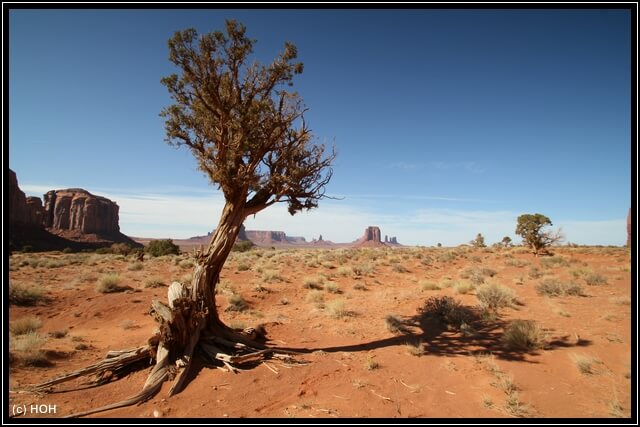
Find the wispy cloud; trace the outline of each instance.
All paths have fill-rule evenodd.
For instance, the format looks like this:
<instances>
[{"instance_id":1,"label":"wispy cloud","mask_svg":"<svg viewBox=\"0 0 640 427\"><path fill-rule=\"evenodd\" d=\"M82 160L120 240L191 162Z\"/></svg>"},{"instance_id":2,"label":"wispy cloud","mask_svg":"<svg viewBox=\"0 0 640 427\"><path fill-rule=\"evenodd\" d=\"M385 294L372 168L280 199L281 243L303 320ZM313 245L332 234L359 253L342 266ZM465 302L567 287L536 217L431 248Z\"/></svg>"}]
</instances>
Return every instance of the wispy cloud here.
<instances>
[{"instance_id":1,"label":"wispy cloud","mask_svg":"<svg viewBox=\"0 0 640 427\"><path fill-rule=\"evenodd\" d=\"M445 171L445 170L460 171L464 171L473 174L479 174L483 173L487 170L476 162L472 161L449 162L443 161L417 162L419 163L399 161L388 164L387 168L409 171L427 169Z\"/></svg>"}]
</instances>

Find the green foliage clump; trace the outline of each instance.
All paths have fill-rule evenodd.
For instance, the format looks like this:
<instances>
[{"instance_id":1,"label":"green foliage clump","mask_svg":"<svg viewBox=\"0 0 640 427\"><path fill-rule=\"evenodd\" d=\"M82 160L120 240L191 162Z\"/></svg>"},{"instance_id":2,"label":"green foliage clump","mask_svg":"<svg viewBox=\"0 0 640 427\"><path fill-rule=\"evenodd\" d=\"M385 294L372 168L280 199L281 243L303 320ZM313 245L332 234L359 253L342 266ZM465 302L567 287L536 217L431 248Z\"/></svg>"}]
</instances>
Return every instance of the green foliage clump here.
<instances>
[{"instance_id":1,"label":"green foliage clump","mask_svg":"<svg viewBox=\"0 0 640 427\"><path fill-rule=\"evenodd\" d=\"M553 244L561 240L562 238L559 232L555 234L549 231L543 231L544 227L553 225L549 218L541 214L535 213L537 214L526 214L520 215L517 219L517 225L515 233L523 238L524 243L531 248L536 255L541 251Z\"/></svg>"},{"instance_id":2,"label":"green foliage clump","mask_svg":"<svg viewBox=\"0 0 640 427\"><path fill-rule=\"evenodd\" d=\"M244 240L246 241L240 241L234 244L233 249L232 247L232 252L245 252L251 250L255 245L252 241L248 240Z\"/></svg>"},{"instance_id":3,"label":"green foliage clump","mask_svg":"<svg viewBox=\"0 0 640 427\"><path fill-rule=\"evenodd\" d=\"M145 252L149 254L154 257L172 254L178 255L180 254L180 250L178 246L174 244L172 239L162 239L160 240L152 240L145 248Z\"/></svg>"}]
</instances>

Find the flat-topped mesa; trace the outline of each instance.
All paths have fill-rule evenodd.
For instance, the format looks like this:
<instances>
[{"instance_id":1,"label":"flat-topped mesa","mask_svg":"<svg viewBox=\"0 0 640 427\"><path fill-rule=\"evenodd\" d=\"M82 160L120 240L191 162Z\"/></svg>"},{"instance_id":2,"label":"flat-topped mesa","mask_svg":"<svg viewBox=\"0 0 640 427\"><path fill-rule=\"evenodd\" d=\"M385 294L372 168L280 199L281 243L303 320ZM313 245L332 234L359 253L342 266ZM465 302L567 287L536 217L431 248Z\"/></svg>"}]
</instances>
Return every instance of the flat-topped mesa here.
<instances>
[{"instance_id":1,"label":"flat-topped mesa","mask_svg":"<svg viewBox=\"0 0 640 427\"><path fill-rule=\"evenodd\" d=\"M94 195L83 189L77 188L58 190L51 190L44 195L45 226L53 230L62 231L76 231L86 234L103 234L110 235L119 233L119 208L116 203L104 197Z\"/></svg>"},{"instance_id":2,"label":"flat-topped mesa","mask_svg":"<svg viewBox=\"0 0 640 427\"><path fill-rule=\"evenodd\" d=\"M246 237L253 242L258 245L269 245L273 244L288 243L287 238L285 232L281 231L273 231L251 230L246 230Z\"/></svg>"}]
</instances>

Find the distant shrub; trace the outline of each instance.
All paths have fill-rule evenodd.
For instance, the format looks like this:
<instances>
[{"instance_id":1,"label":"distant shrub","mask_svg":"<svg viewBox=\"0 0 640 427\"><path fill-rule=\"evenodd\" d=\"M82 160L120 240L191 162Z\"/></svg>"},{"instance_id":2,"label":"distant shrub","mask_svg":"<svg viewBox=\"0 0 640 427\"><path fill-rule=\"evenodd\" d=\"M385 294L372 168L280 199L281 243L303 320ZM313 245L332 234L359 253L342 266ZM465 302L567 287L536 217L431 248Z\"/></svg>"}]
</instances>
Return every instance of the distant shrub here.
<instances>
[{"instance_id":1,"label":"distant shrub","mask_svg":"<svg viewBox=\"0 0 640 427\"><path fill-rule=\"evenodd\" d=\"M145 247L145 251L152 256L155 257L172 254L178 255L180 254L180 250L178 246L174 244L172 239L162 239L160 240L153 240Z\"/></svg>"},{"instance_id":2,"label":"distant shrub","mask_svg":"<svg viewBox=\"0 0 640 427\"><path fill-rule=\"evenodd\" d=\"M486 284L477 289L476 295L482 307L487 310L494 312L501 308L511 306L515 299L515 293L511 288L496 284Z\"/></svg>"},{"instance_id":3,"label":"distant shrub","mask_svg":"<svg viewBox=\"0 0 640 427\"><path fill-rule=\"evenodd\" d=\"M393 333L406 333L410 331L398 317L393 315L387 315L385 318L385 323L387 330Z\"/></svg>"},{"instance_id":4,"label":"distant shrub","mask_svg":"<svg viewBox=\"0 0 640 427\"><path fill-rule=\"evenodd\" d=\"M193 268L195 264L194 263L193 261L189 259L186 259L179 262L179 267L187 269L188 268Z\"/></svg>"},{"instance_id":5,"label":"distant shrub","mask_svg":"<svg viewBox=\"0 0 640 427\"><path fill-rule=\"evenodd\" d=\"M261 279L265 282L272 283L277 281L280 282L284 281L284 280L280 274L280 272L276 270L265 270L262 274Z\"/></svg>"},{"instance_id":6,"label":"distant shrub","mask_svg":"<svg viewBox=\"0 0 640 427\"><path fill-rule=\"evenodd\" d=\"M436 283L426 280L420 280L418 283L422 290L437 290L441 288Z\"/></svg>"},{"instance_id":7,"label":"distant shrub","mask_svg":"<svg viewBox=\"0 0 640 427\"><path fill-rule=\"evenodd\" d=\"M337 274L344 277L350 276L354 275L354 269L353 271L352 267L346 266L342 266L337 269Z\"/></svg>"},{"instance_id":8,"label":"distant shrub","mask_svg":"<svg viewBox=\"0 0 640 427\"><path fill-rule=\"evenodd\" d=\"M110 252L114 254L126 256L130 254L134 248L130 245L126 243L113 243L110 248Z\"/></svg>"},{"instance_id":9,"label":"distant shrub","mask_svg":"<svg viewBox=\"0 0 640 427\"><path fill-rule=\"evenodd\" d=\"M18 363L24 366L35 367L41 367L50 366L51 362L47 359L46 354L40 349L48 340L35 332L31 332L10 340L10 364Z\"/></svg>"},{"instance_id":10,"label":"distant shrub","mask_svg":"<svg viewBox=\"0 0 640 427\"><path fill-rule=\"evenodd\" d=\"M72 248L68 247L67 247L62 250L62 252L65 254L69 254L74 252Z\"/></svg>"},{"instance_id":11,"label":"distant shrub","mask_svg":"<svg viewBox=\"0 0 640 427\"><path fill-rule=\"evenodd\" d=\"M522 320L519 319L512 321L506 329L502 337L502 342L504 343L510 348L518 350L530 350L538 348L542 345L544 338L544 332L536 322L531 320Z\"/></svg>"},{"instance_id":12,"label":"distant shrub","mask_svg":"<svg viewBox=\"0 0 640 427\"><path fill-rule=\"evenodd\" d=\"M327 292L336 294L339 293L340 293L340 291L337 284L334 282L325 282L324 284L324 288Z\"/></svg>"},{"instance_id":13,"label":"distant shrub","mask_svg":"<svg viewBox=\"0 0 640 427\"><path fill-rule=\"evenodd\" d=\"M33 247L30 245L24 245L22 248L22 252L26 253L33 252Z\"/></svg>"},{"instance_id":14,"label":"distant shrub","mask_svg":"<svg viewBox=\"0 0 640 427\"><path fill-rule=\"evenodd\" d=\"M237 267L237 270L240 271L245 271L250 270L250 265L245 263L239 263Z\"/></svg>"},{"instance_id":15,"label":"distant shrub","mask_svg":"<svg viewBox=\"0 0 640 427\"><path fill-rule=\"evenodd\" d=\"M38 317L32 316L27 316L15 320L11 323L9 328L12 334L17 335L24 335L33 332L37 331L42 325L41 321Z\"/></svg>"},{"instance_id":16,"label":"distant shrub","mask_svg":"<svg viewBox=\"0 0 640 427\"><path fill-rule=\"evenodd\" d=\"M373 266L369 263L364 263L352 267L353 273L354 275L359 276L371 275L372 274L374 270Z\"/></svg>"},{"instance_id":17,"label":"distant shrub","mask_svg":"<svg viewBox=\"0 0 640 427\"><path fill-rule=\"evenodd\" d=\"M151 277L153 278L149 278L144 281L144 287L147 288L151 288L166 287L167 285L160 278L156 277Z\"/></svg>"},{"instance_id":18,"label":"distant shrub","mask_svg":"<svg viewBox=\"0 0 640 427\"><path fill-rule=\"evenodd\" d=\"M537 279L542 277L545 274L541 272L539 268L534 266L533 268L532 266L528 273L529 278L533 279Z\"/></svg>"},{"instance_id":19,"label":"distant shrub","mask_svg":"<svg viewBox=\"0 0 640 427\"><path fill-rule=\"evenodd\" d=\"M232 252L246 252L252 249L255 245L252 241L248 240L244 241L240 241L234 244L232 248Z\"/></svg>"},{"instance_id":20,"label":"distant shrub","mask_svg":"<svg viewBox=\"0 0 640 427\"><path fill-rule=\"evenodd\" d=\"M308 302L312 302L318 304L323 304L324 302L324 295L323 291L315 289L310 291L309 291L305 299Z\"/></svg>"},{"instance_id":21,"label":"distant shrub","mask_svg":"<svg viewBox=\"0 0 640 427\"><path fill-rule=\"evenodd\" d=\"M112 273L101 277L98 282L96 289L99 293L111 293L122 292L131 288L127 286L123 286L119 285L120 281L120 278L118 274Z\"/></svg>"},{"instance_id":22,"label":"distant shrub","mask_svg":"<svg viewBox=\"0 0 640 427\"><path fill-rule=\"evenodd\" d=\"M133 271L139 271L143 269L143 264L140 262L134 262L128 266L128 270Z\"/></svg>"},{"instance_id":23,"label":"distant shrub","mask_svg":"<svg viewBox=\"0 0 640 427\"><path fill-rule=\"evenodd\" d=\"M111 250L112 249L103 247L101 248L96 249L95 253L98 254L107 254L111 253Z\"/></svg>"},{"instance_id":24,"label":"distant shrub","mask_svg":"<svg viewBox=\"0 0 640 427\"><path fill-rule=\"evenodd\" d=\"M27 286L17 282L11 281L9 283L9 303L20 306L32 306L47 300L41 288L34 286Z\"/></svg>"},{"instance_id":25,"label":"distant shrub","mask_svg":"<svg viewBox=\"0 0 640 427\"><path fill-rule=\"evenodd\" d=\"M540 260L540 264L543 268L564 267L569 266L569 261L566 259L560 256L549 256L551 257L546 257Z\"/></svg>"},{"instance_id":26,"label":"distant shrub","mask_svg":"<svg viewBox=\"0 0 640 427\"><path fill-rule=\"evenodd\" d=\"M544 280L536 286L536 290L539 295L543 295L551 297L564 296L571 295L575 296L579 296L584 295L581 285L570 283L569 284L563 283L554 278L550 278Z\"/></svg>"},{"instance_id":27,"label":"distant shrub","mask_svg":"<svg viewBox=\"0 0 640 427\"><path fill-rule=\"evenodd\" d=\"M237 294L233 294L229 297L228 302L229 304L225 311L239 311L237 312L243 311L248 308L248 305L242 296Z\"/></svg>"},{"instance_id":28,"label":"distant shrub","mask_svg":"<svg viewBox=\"0 0 640 427\"><path fill-rule=\"evenodd\" d=\"M399 273L406 273L410 271L407 268L400 264L394 264L392 268L393 271Z\"/></svg>"},{"instance_id":29,"label":"distant shrub","mask_svg":"<svg viewBox=\"0 0 640 427\"><path fill-rule=\"evenodd\" d=\"M330 317L338 319L338 318L342 318L350 316L352 314L345 308L345 304L344 300L339 299L337 300L333 300L326 304L327 310Z\"/></svg>"},{"instance_id":30,"label":"distant shrub","mask_svg":"<svg viewBox=\"0 0 640 427\"><path fill-rule=\"evenodd\" d=\"M321 277L305 277L303 280L303 288L310 289L323 289L324 279Z\"/></svg>"},{"instance_id":31,"label":"distant shrub","mask_svg":"<svg viewBox=\"0 0 640 427\"><path fill-rule=\"evenodd\" d=\"M462 282L455 284L454 290L459 294L466 294L470 292L474 289L474 285L470 283Z\"/></svg>"},{"instance_id":32,"label":"distant shrub","mask_svg":"<svg viewBox=\"0 0 640 427\"><path fill-rule=\"evenodd\" d=\"M607 281L606 277L596 273L591 273L593 274L587 274L584 278L585 281L587 285L592 286L599 286L606 285Z\"/></svg>"}]
</instances>

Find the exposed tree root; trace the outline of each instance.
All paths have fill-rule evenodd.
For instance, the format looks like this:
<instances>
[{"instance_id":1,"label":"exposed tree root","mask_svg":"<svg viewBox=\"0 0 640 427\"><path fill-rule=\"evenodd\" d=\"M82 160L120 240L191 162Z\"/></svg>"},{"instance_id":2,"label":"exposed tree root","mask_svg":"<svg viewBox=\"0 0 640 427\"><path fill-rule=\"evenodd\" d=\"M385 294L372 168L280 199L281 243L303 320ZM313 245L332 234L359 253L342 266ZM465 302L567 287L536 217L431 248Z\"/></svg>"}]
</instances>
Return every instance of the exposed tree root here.
<instances>
[{"instance_id":1,"label":"exposed tree root","mask_svg":"<svg viewBox=\"0 0 640 427\"><path fill-rule=\"evenodd\" d=\"M141 362L147 360L151 363L155 358L155 364L140 392L122 401L67 416L68 417L79 417L142 403L155 395L160 389L165 381L171 377L176 378L168 393L171 396L181 391L184 386L196 348L203 357L217 366L224 366L228 371L236 373L240 370L239 366L257 364L269 358L274 358L289 362L293 361L292 355L296 353L266 347L255 339L264 331L257 328L240 332L231 329L218 321L208 324L207 310L189 297L187 289L175 281L168 290L169 306L154 299L151 313L160 324L158 332L150 339L148 344L133 349L109 352L104 360L79 370L33 386L28 390L36 393L53 392L52 387L79 377L96 376L92 383L100 385L139 369L143 366Z\"/></svg>"}]
</instances>

